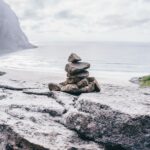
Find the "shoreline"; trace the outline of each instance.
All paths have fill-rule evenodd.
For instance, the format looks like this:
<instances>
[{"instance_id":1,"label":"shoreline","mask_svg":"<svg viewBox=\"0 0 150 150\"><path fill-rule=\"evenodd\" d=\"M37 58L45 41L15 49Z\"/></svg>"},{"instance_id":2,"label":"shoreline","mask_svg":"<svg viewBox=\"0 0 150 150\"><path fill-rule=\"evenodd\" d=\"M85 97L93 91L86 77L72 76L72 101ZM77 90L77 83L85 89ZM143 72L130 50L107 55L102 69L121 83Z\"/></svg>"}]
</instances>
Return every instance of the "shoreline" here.
<instances>
[{"instance_id":1,"label":"shoreline","mask_svg":"<svg viewBox=\"0 0 150 150\"><path fill-rule=\"evenodd\" d=\"M22 81L46 83L48 84L50 82L56 82L56 83L64 81L66 79L66 75L65 71L36 71L17 69L13 69L0 68L0 71L6 72L7 73L3 76L0 77L4 79L9 79L14 80L16 79ZM130 79L134 77L138 77L143 76L149 74L147 73L143 73L125 72L117 72L99 71L97 72L91 71L90 76L93 76L97 79L100 84L109 84L125 86L131 86L136 85L132 83L131 84Z\"/></svg>"}]
</instances>

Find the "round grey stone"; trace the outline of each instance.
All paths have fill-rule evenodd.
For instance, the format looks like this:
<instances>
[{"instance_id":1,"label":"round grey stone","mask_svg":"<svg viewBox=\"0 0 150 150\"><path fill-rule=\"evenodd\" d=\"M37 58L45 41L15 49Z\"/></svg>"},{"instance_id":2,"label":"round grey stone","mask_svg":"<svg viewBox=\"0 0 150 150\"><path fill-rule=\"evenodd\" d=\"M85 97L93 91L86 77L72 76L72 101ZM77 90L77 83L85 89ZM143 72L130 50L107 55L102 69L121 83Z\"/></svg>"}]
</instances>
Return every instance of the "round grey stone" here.
<instances>
[{"instance_id":1,"label":"round grey stone","mask_svg":"<svg viewBox=\"0 0 150 150\"><path fill-rule=\"evenodd\" d=\"M48 87L50 91L60 91L61 90L59 85L54 83L50 83L49 82Z\"/></svg>"},{"instance_id":2,"label":"round grey stone","mask_svg":"<svg viewBox=\"0 0 150 150\"><path fill-rule=\"evenodd\" d=\"M76 62L81 61L81 59L77 54L73 53L69 56L68 61L70 62L74 62L72 63Z\"/></svg>"}]
</instances>

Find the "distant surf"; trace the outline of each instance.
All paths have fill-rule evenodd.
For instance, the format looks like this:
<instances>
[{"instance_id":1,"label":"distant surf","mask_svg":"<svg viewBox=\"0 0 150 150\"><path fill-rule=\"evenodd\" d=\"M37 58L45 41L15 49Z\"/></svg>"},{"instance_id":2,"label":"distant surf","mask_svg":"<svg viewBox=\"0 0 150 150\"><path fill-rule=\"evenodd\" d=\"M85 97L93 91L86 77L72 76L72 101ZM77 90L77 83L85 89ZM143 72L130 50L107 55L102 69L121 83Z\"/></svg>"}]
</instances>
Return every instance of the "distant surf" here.
<instances>
[{"instance_id":1,"label":"distant surf","mask_svg":"<svg viewBox=\"0 0 150 150\"><path fill-rule=\"evenodd\" d=\"M19 51L0 57L0 67L11 68L26 70L43 71L47 71L60 72L64 71L64 67L66 63L68 57L70 53L74 52L78 54L82 57L84 61L90 62L91 66L91 71L96 72L102 71L115 72L136 72L145 73L150 72L150 58L149 60L150 52L150 43L138 43L104 42L54 42L46 45L42 45L35 49Z\"/></svg>"}]
</instances>

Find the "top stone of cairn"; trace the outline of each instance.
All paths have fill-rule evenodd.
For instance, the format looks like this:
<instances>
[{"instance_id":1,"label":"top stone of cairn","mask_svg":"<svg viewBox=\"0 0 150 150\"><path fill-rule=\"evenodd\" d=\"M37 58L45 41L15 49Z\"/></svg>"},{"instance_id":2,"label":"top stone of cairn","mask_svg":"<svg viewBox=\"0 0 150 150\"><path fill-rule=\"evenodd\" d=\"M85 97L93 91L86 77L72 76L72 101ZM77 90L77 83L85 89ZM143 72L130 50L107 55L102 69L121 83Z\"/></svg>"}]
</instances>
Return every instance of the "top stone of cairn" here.
<instances>
[{"instance_id":1,"label":"top stone of cairn","mask_svg":"<svg viewBox=\"0 0 150 150\"><path fill-rule=\"evenodd\" d=\"M70 62L74 63L80 61L81 61L81 59L77 54L73 53L69 56L68 61L69 62Z\"/></svg>"}]
</instances>

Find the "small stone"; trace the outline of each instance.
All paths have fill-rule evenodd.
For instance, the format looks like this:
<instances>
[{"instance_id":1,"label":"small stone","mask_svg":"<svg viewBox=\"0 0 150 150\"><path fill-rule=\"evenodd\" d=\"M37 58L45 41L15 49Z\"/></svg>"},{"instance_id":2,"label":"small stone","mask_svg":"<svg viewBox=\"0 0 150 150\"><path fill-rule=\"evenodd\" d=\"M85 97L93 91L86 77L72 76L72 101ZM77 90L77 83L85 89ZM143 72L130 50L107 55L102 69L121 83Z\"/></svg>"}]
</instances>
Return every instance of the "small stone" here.
<instances>
[{"instance_id":1,"label":"small stone","mask_svg":"<svg viewBox=\"0 0 150 150\"><path fill-rule=\"evenodd\" d=\"M87 79L85 78L86 79L82 79L79 83L78 81L77 86L80 88L82 88L89 85L87 84L89 83Z\"/></svg>"},{"instance_id":2,"label":"small stone","mask_svg":"<svg viewBox=\"0 0 150 150\"><path fill-rule=\"evenodd\" d=\"M67 78L67 80L66 80L68 84L75 84L82 80L82 78Z\"/></svg>"},{"instance_id":3,"label":"small stone","mask_svg":"<svg viewBox=\"0 0 150 150\"><path fill-rule=\"evenodd\" d=\"M0 70L0 76L2 76L6 74L5 72L1 72Z\"/></svg>"},{"instance_id":4,"label":"small stone","mask_svg":"<svg viewBox=\"0 0 150 150\"><path fill-rule=\"evenodd\" d=\"M83 93L88 93L96 91L95 90L95 84L94 83L90 83L89 85L85 87L80 89L80 92Z\"/></svg>"},{"instance_id":5,"label":"small stone","mask_svg":"<svg viewBox=\"0 0 150 150\"><path fill-rule=\"evenodd\" d=\"M76 84L69 84L65 86L63 86L61 87L61 91L64 92L71 93L69 94L74 94L78 93L79 90Z\"/></svg>"},{"instance_id":6,"label":"small stone","mask_svg":"<svg viewBox=\"0 0 150 150\"><path fill-rule=\"evenodd\" d=\"M50 91L60 91L61 89L59 85L54 83L49 83L48 86Z\"/></svg>"},{"instance_id":7,"label":"small stone","mask_svg":"<svg viewBox=\"0 0 150 150\"><path fill-rule=\"evenodd\" d=\"M73 53L69 56L68 61L73 63L76 62L81 61L81 59L77 54Z\"/></svg>"},{"instance_id":8,"label":"small stone","mask_svg":"<svg viewBox=\"0 0 150 150\"><path fill-rule=\"evenodd\" d=\"M65 68L66 72L72 75L77 74L75 73L80 73L89 68L90 68L90 64L85 62L78 62L76 63L71 63L67 64Z\"/></svg>"},{"instance_id":9,"label":"small stone","mask_svg":"<svg viewBox=\"0 0 150 150\"><path fill-rule=\"evenodd\" d=\"M95 90L96 92L100 92L101 90L101 89L97 80L96 79L92 82L95 84Z\"/></svg>"},{"instance_id":10,"label":"small stone","mask_svg":"<svg viewBox=\"0 0 150 150\"><path fill-rule=\"evenodd\" d=\"M89 72L88 71L84 71L81 73L79 73L72 75L68 73L67 76L70 78L83 78L81 79L86 78L89 76Z\"/></svg>"},{"instance_id":11,"label":"small stone","mask_svg":"<svg viewBox=\"0 0 150 150\"><path fill-rule=\"evenodd\" d=\"M95 77L89 77L86 79L90 82L93 82L95 79Z\"/></svg>"}]
</instances>

